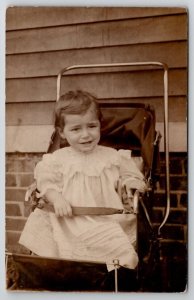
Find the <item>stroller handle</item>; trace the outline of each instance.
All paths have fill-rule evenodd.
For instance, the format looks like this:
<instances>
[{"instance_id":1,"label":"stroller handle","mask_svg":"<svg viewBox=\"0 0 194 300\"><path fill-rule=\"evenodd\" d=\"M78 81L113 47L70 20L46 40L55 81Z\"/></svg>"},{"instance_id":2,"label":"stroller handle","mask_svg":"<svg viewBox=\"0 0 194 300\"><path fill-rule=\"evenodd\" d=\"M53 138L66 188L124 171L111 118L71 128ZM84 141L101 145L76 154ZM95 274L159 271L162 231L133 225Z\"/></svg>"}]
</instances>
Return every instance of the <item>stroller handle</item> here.
<instances>
[{"instance_id":1,"label":"stroller handle","mask_svg":"<svg viewBox=\"0 0 194 300\"><path fill-rule=\"evenodd\" d=\"M92 64L74 65L63 68L58 74L57 79L57 100L55 101L58 101L60 97L61 85L61 79L64 73L65 73L71 70L82 69L96 68L121 67L129 67L133 66L140 67L159 66L157 67L163 68L164 72L163 81L164 87L163 85L164 91L164 104L163 102L164 108L164 140L165 160L165 164L166 186L166 207L165 214L163 220L158 229L158 234L159 236L162 228L165 224L168 218L170 211L170 183L169 160L169 126L168 121L169 123L168 116L168 66L166 63L155 61L146 61L144 62L134 62L118 63L96 64Z\"/></svg>"},{"instance_id":2,"label":"stroller handle","mask_svg":"<svg viewBox=\"0 0 194 300\"><path fill-rule=\"evenodd\" d=\"M58 74L57 79L57 101L58 101L60 96L61 82L61 78L64 73L69 71L79 69L98 68L118 67L128 67L135 66L139 67L144 66L156 66L161 67L166 71L168 72L168 68L167 64L161 62L157 62L153 61L154 62L136 62L120 63L116 63L98 64L92 64L74 65L63 68Z\"/></svg>"}]
</instances>

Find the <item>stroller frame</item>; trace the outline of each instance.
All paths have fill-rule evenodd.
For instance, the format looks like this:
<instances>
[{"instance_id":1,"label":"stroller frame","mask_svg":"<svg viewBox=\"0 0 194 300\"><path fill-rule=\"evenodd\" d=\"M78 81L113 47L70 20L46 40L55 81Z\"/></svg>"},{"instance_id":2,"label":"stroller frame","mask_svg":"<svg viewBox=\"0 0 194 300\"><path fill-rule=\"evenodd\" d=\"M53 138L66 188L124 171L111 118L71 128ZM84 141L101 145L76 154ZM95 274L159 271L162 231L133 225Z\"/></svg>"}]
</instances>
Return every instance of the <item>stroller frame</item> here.
<instances>
[{"instance_id":1,"label":"stroller frame","mask_svg":"<svg viewBox=\"0 0 194 300\"><path fill-rule=\"evenodd\" d=\"M162 62L149 61L147 62L135 62L119 63L97 64L91 64L75 65L63 68L58 74L57 79L57 100L55 101L58 101L60 97L61 87L61 80L63 75L69 71L73 70L82 69L103 68L114 67L124 67L122 68L131 67L152 67L154 66L162 68L164 72L163 75L163 87L164 95L163 99L164 115L164 142L165 158L165 162L166 196L166 206L165 215L162 222L159 227L158 230L158 234L160 237L162 227L164 226L168 218L170 210L170 183L169 160L169 128L168 124L169 120L168 115L168 65ZM149 222L151 225L150 221Z\"/></svg>"},{"instance_id":2,"label":"stroller frame","mask_svg":"<svg viewBox=\"0 0 194 300\"><path fill-rule=\"evenodd\" d=\"M75 65L69 66L64 68L58 73L57 80L57 97L56 101L58 101L60 97L61 89L61 80L63 75L72 70L84 69L103 68L116 68L120 67L124 68L137 67L157 67L162 68L164 72L163 77L163 86L164 96L163 100L164 114L164 140L165 162L165 175L166 182L165 180L166 192L166 206L164 218L158 228L158 236L160 237L162 227L164 226L168 218L170 210L170 185L169 162L169 137L168 114L168 67L165 63L159 62L151 61L149 62L135 62L119 63L97 64ZM116 258L113 262L114 266L115 274L114 278L115 284L115 292L118 293L118 274L119 262ZM147 211L145 207L141 198L137 199L138 197L137 193L135 193L134 197L138 207L138 201L141 201L141 202L145 215L150 226L152 229L152 224ZM6 268L8 263L8 257L14 255L11 253L6 253Z\"/></svg>"}]
</instances>

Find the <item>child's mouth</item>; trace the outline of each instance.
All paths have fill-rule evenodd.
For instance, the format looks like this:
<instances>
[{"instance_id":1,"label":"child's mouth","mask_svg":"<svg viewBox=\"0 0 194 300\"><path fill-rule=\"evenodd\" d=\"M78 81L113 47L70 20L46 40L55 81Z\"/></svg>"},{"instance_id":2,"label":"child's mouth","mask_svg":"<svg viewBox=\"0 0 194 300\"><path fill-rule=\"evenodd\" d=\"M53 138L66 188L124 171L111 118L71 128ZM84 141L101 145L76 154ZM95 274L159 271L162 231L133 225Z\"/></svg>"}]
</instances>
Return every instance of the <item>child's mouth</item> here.
<instances>
[{"instance_id":1,"label":"child's mouth","mask_svg":"<svg viewBox=\"0 0 194 300\"><path fill-rule=\"evenodd\" d=\"M86 141L88 142L83 142L79 144L85 145L88 145L92 143L92 141Z\"/></svg>"}]
</instances>

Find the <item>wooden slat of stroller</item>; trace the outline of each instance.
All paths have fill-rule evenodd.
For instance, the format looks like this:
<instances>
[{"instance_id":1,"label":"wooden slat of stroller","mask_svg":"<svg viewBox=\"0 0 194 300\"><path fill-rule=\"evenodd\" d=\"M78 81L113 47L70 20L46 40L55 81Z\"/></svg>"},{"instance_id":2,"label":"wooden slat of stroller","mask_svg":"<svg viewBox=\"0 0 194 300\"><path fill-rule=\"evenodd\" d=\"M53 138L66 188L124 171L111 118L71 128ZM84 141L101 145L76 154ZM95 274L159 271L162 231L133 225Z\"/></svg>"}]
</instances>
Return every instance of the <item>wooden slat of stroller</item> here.
<instances>
[{"instance_id":1,"label":"wooden slat of stroller","mask_svg":"<svg viewBox=\"0 0 194 300\"><path fill-rule=\"evenodd\" d=\"M104 215L121 214L125 212L125 210L123 209L118 209L107 207L81 207L76 206L72 207L72 214L76 216L77 215ZM54 209L53 205L45 203L43 209L41 206L42 209L50 212L55 212Z\"/></svg>"}]
</instances>

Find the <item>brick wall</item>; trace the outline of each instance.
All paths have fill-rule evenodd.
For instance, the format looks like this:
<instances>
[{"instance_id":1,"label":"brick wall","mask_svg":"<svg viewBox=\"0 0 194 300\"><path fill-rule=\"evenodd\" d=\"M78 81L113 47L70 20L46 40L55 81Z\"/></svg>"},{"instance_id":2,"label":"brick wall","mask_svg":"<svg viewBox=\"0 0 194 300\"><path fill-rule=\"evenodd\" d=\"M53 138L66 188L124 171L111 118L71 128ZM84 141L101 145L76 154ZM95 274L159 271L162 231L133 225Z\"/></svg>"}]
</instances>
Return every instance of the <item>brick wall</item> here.
<instances>
[{"instance_id":1,"label":"brick wall","mask_svg":"<svg viewBox=\"0 0 194 300\"><path fill-rule=\"evenodd\" d=\"M187 282L187 153L170 153L170 176L171 198L171 208L169 217L166 224L161 231L162 239L160 244L161 262L158 269L157 267L150 277L145 275L143 286L143 290L147 291L166 292L181 292L185 290ZM24 154L17 153L13 154L7 154L6 165L6 246L8 251L29 254L29 251L17 243L21 232L26 220L26 213L24 209L24 198L26 187L33 182L33 170L36 164L40 159L43 154ZM154 200L154 204L152 220L155 226L159 225L163 219L165 210L166 199L165 198L165 169L164 156L162 153L161 158L161 175L160 180L157 184ZM151 270L153 264L151 262Z\"/></svg>"},{"instance_id":2,"label":"brick wall","mask_svg":"<svg viewBox=\"0 0 194 300\"><path fill-rule=\"evenodd\" d=\"M21 154L8 154L6 162L6 231L7 235L6 244L8 250L13 251L23 250L17 244L18 238L26 220L23 201L26 189L27 186L33 182L33 170L36 164L41 158L42 154ZM186 243L187 239L187 155L184 153L170 153L170 176L171 198L171 211L167 223L162 230L163 244L164 251L172 251L172 250L180 252L182 248ZM153 221L156 225L160 223L163 217L166 203L165 196L165 169L164 156L161 154L161 175L160 182L158 183L154 201L155 203L153 217Z\"/></svg>"},{"instance_id":3,"label":"brick wall","mask_svg":"<svg viewBox=\"0 0 194 300\"><path fill-rule=\"evenodd\" d=\"M162 236L165 241L171 242L178 241L181 243L185 243L187 239L187 158L185 153L178 153L174 154L170 153L170 190L171 208L169 216L166 224L162 232ZM164 212L166 200L165 197L165 164L164 157L162 154L161 159L161 174L160 178L155 195L154 206L154 222L160 222Z\"/></svg>"},{"instance_id":4,"label":"brick wall","mask_svg":"<svg viewBox=\"0 0 194 300\"><path fill-rule=\"evenodd\" d=\"M42 154L24 154L17 153L13 154L8 154L6 158L6 247L8 251L27 253L28 251L22 247L17 244L21 232L27 219L24 207L24 198L26 189L33 181L33 171L36 164L41 158Z\"/></svg>"},{"instance_id":5,"label":"brick wall","mask_svg":"<svg viewBox=\"0 0 194 300\"><path fill-rule=\"evenodd\" d=\"M187 284L187 204L188 206L187 197L187 157L186 153L170 153L170 189L171 207L169 216L165 225L161 231L161 238L160 247L161 261L159 269L159 274L156 273L156 280L154 277L152 283L146 282L148 291L153 288L152 284L155 284L154 291L169 292L181 292L185 291ZM153 220L156 225L161 224L165 210L164 206L166 202L165 197L165 169L164 154L161 157L161 175L154 198Z\"/></svg>"}]
</instances>

